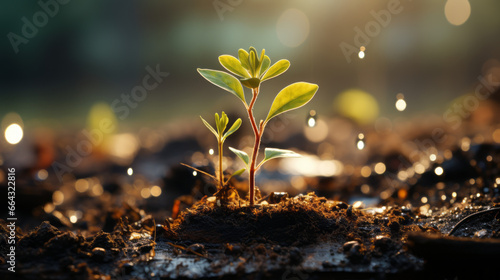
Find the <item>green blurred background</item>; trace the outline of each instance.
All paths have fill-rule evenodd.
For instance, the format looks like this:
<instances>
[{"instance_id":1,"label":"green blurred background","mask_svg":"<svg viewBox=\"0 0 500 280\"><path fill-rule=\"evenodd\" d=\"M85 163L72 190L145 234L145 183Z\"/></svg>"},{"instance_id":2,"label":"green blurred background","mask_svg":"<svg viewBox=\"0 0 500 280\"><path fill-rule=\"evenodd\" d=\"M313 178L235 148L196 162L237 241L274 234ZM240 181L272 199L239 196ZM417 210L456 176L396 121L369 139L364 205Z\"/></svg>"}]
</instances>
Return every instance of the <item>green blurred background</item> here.
<instances>
[{"instance_id":1,"label":"green blurred background","mask_svg":"<svg viewBox=\"0 0 500 280\"><path fill-rule=\"evenodd\" d=\"M196 71L197 67L222 69L216 57L221 54L237 55L237 49L253 46L259 50L264 48L273 62L283 58L289 59L292 64L288 72L262 86L261 102L271 101L281 88L292 82L302 80L320 84L320 90L307 109L315 109L319 114L334 115L334 99L348 88L359 88L373 95L380 108L379 115L389 117L434 113L440 115L455 97L473 92L480 76L491 67L497 67L500 56L500 2L493 0L474 1L460 0L436 1L336 1L328 0L306 1L219 0L215 1L96 1L51 1L3 1L0 5L2 39L0 43L1 70L0 79L0 119L9 112L17 112L28 126L78 127L85 125L90 108L99 101L110 104L142 83L148 65L170 74L136 106L121 123L132 126L153 125L230 109L233 103L236 111L241 109L236 99L205 81ZM25 38L22 31L27 21L40 24L32 38ZM394 108L397 93L403 93L408 105L403 113ZM342 42L357 49L347 59L341 47ZM360 45L355 42L359 38L366 49L364 59L357 58ZM26 39L15 47L12 43L13 33ZM258 113L264 114L269 106L263 105ZM43 6L49 7L52 16L45 12ZM368 37L363 39L358 30Z\"/></svg>"}]
</instances>

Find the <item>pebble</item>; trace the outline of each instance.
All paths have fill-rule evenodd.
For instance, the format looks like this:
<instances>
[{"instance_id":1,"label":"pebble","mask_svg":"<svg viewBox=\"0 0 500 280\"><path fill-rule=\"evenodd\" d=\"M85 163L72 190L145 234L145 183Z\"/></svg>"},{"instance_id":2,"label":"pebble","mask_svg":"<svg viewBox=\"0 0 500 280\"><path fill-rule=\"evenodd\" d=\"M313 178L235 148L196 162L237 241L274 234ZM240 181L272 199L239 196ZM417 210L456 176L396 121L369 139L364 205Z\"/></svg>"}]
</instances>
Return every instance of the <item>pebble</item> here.
<instances>
[{"instance_id":1,"label":"pebble","mask_svg":"<svg viewBox=\"0 0 500 280\"><path fill-rule=\"evenodd\" d=\"M106 255L106 250L104 248L98 247L94 247L96 248L92 249L92 253L91 257L96 260L103 260Z\"/></svg>"},{"instance_id":2,"label":"pebble","mask_svg":"<svg viewBox=\"0 0 500 280\"><path fill-rule=\"evenodd\" d=\"M382 250L382 251L386 251L389 249L392 242L392 240L388 237L383 235L380 235L376 236L374 241L373 242L376 248L378 248Z\"/></svg>"},{"instance_id":3,"label":"pebble","mask_svg":"<svg viewBox=\"0 0 500 280\"><path fill-rule=\"evenodd\" d=\"M486 229L482 229L478 231L477 230L474 234L474 237L481 238L483 238L487 236L488 232Z\"/></svg>"}]
</instances>

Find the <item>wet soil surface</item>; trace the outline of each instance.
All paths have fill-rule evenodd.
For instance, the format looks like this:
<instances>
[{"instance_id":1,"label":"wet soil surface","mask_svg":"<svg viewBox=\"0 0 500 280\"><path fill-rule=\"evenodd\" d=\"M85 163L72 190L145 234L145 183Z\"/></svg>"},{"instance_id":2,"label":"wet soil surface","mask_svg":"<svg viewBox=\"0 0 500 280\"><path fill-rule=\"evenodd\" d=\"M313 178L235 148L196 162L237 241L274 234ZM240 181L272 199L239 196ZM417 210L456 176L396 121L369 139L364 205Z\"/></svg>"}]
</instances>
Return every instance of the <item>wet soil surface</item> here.
<instances>
[{"instance_id":1,"label":"wet soil surface","mask_svg":"<svg viewBox=\"0 0 500 280\"><path fill-rule=\"evenodd\" d=\"M16 279L227 279L401 279L420 279L424 278L453 279L468 275L492 276L497 272L493 261L499 258L500 217L497 200L484 198L466 203L461 207L435 209L422 214L421 210L395 206L363 209L355 209L352 205L319 197L311 193L294 197L272 204L265 201L252 208L242 205L217 206L215 199L206 197L180 213L177 218L158 222L144 212L126 205L109 213L103 229L91 234L52 225L46 221L27 233L17 231ZM6 241L9 233L6 222L2 222L0 240L2 277L13 275L6 274L8 245Z\"/></svg>"}]
</instances>

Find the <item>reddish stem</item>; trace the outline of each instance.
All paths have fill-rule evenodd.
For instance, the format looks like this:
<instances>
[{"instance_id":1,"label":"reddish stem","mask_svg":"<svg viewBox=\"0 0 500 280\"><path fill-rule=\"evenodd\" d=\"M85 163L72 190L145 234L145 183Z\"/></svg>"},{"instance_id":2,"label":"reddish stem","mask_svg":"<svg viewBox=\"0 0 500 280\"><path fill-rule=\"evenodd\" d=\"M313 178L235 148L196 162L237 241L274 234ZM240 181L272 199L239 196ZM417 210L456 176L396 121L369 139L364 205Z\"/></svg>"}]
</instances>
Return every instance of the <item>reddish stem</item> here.
<instances>
[{"instance_id":1,"label":"reddish stem","mask_svg":"<svg viewBox=\"0 0 500 280\"><path fill-rule=\"evenodd\" d=\"M248 114L252 127L255 136L255 140L252 154L251 159L249 171L249 193L250 207L254 207L255 193L255 181L256 163L262 134L262 130L263 126L261 124L261 130L258 129L255 119L253 115L253 107L257 98L259 92L259 88L255 88L251 90L253 95L247 110Z\"/></svg>"}]
</instances>

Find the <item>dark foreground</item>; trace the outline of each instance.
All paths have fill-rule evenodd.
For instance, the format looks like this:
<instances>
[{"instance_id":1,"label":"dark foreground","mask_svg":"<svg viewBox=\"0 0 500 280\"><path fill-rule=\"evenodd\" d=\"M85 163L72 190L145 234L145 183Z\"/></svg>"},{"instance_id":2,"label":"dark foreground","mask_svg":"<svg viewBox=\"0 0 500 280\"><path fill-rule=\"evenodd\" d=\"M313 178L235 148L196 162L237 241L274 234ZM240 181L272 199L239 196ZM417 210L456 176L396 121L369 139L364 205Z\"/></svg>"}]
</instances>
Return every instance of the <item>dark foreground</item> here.
<instances>
[{"instance_id":1,"label":"dark foreground","mask_svg":"<svg viewBox=\"0 0 500 280\"><path fill-rule=\"evenodd\" d=\"M436 209L426 215L417 209L394 207L371 208L358 210L342 202L331 201L309 194L287 199L275 204L263 203L254 208L237 205L219 207L214 199L205 198L183 212L174 220L156 221L144 212L128 206L109 212L103 230L87 236L44 222L29 233L17 232L17 241L15 279L251 279L444 279L482 278L500 275L494 263L500 258L500 217L497 200L485 198L465 203L463 207ZM0 245L2 254L1 266L4 279L15 275L7 271L8 230L2 221Z\"/></svg>"}]
</instances>

